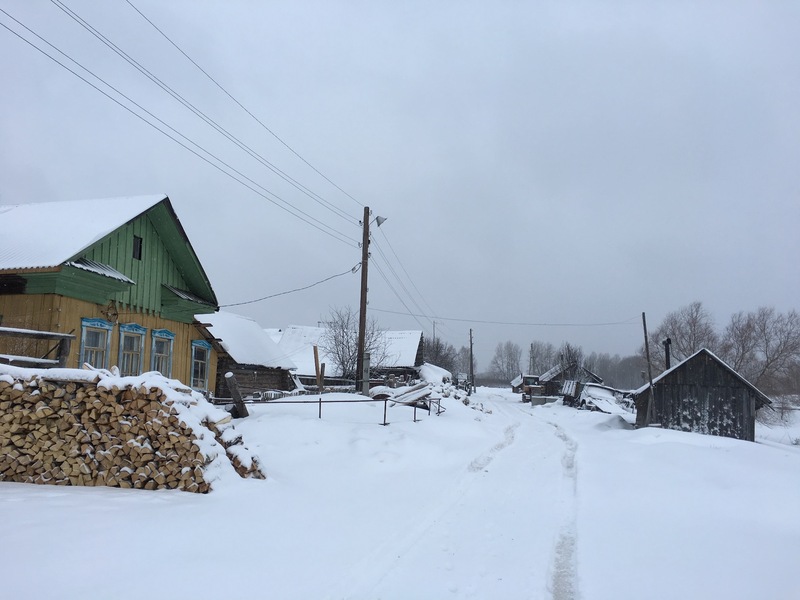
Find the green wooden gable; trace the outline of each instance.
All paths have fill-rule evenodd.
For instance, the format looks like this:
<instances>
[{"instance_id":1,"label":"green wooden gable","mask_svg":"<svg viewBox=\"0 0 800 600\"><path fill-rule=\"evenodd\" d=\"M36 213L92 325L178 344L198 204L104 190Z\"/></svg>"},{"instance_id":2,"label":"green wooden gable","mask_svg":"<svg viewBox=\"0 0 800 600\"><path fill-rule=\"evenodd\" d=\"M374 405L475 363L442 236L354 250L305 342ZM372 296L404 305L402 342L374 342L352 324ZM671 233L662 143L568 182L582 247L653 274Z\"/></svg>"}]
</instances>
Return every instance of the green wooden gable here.
<instances>
[{"instance_id":1,"label":"green wooden gable","mask_svg":"<svg viewBox=\"0 0 800 600\"><path fill-rule=\"evenodd\" d=\"M26 273L27 285L24 293L55 293L101 304L112 301L152 314L176 321L190 323L194 314L217 310L217 300L209 281L167 197L163 200L66 261L58 272Z\"/></svg>"}]
</instances>

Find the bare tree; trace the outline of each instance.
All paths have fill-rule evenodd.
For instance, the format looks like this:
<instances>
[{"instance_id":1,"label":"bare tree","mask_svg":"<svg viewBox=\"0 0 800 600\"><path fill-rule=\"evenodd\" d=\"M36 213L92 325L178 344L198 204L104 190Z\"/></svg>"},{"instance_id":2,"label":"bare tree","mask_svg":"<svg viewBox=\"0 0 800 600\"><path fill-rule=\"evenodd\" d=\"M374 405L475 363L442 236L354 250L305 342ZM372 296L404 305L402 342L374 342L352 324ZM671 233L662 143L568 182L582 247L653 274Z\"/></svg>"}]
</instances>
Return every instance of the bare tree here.
<instances>
[{"instance_id":1,"label":"bare tree","mask_svg":"<svg viewBox=\"0 0 800 600\"><path fill-rule=\"evenodd\" d=\"M784 314L776 312L772 307L761 307L757 311L748 313L740 312L733 315L723 334L720 351L723 359L752 383L770 393L778 393L783 389L792 369L800 359L800 315L794 310Z\"/></svg>"},{"instance_id":2,"label":"bare tree","mask_svg":"<svg viewBox=\"0 0 800 600\"><path fill-rule=\"evenodd\" d=\"M532 375L541 375L552 367L555 363L556 351L554 345L548 342L535 341L530 344L528 356L528 373Z\"/></svg>"},{"instance_id":3,"label":"bare tree","mask_svg":"<svg viewBox=\"0 0 800 600\"><path fill-rule=\"evenodd\" d=\"M335 364L333 365L341 376L348 379L356 379L358 344L359 314L350 307L333 307L325 324L325 332L319 344L327 355L331 357ZM385 340L384 331L380 329L374 319L368 319L365 335L365 352L370 352L370 365L375 367L384 366L387 359L387 350Z\"/></svg>"},{"instance_id":4,"label":"bare tree","mask_svg":"<svg viewBox=\"0 0 800 600\"><path fill-rule=\"evenodd\" d=\"M465 373L470 374L470 352L468 347L463 346L457 351L455 372ZM477 362L473 354L472 373L477 372Z\"/></svg>"},{"instance_id":5,"label":"bare tree","mask_svg":"<svg viewBox=\"0 0 800 600\"><path fill-rule=\"evenodd\" d=\"M498 344L489 368L492 375L498 378L510 381L520 374L520 365L522 354L520 346L508 340L507 342Z\"/></svg>"},{"instance_id":6,"label":"bare tree","mask_svg":"<svg viewBox=\"0 0 800 600\"><path fill-rule=\"evenodd\" d=\"M671 353L677 361L687 358L703 348L716 352L718 350L719 340L711 315L703 306L701 302L696 301L675 311L668 313L660 325L649 335L651 360L654 367L658 369L664 367L665 361L665 352L662 344L668 337L671 341Z\"/></svg>"},{"instance_id":7,"label":"bare tree","mask_svg":"<svg viewBox=\"0 0 800 600\"><path fill-rule=\"evenodd\" d=\"M431 341L425 341L424 353L425 361L432 364L440 367L453 373L456 371L457 355L457 351L453 345L445 342L440 338L435 338Z\"/></svg>"}]
</instances>

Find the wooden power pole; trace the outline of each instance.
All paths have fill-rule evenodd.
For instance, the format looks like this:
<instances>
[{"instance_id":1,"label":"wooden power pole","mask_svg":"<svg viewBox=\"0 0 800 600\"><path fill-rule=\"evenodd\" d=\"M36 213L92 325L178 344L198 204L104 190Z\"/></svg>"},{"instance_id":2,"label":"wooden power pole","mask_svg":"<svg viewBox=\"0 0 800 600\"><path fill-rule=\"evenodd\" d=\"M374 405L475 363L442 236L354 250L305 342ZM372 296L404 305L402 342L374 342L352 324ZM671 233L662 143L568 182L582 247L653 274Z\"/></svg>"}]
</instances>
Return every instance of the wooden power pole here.
<instances>
[{"instance_id":1,"label":"wooden power pole","mask_svg":"<svg viewBox=\"0 0 800 600\"><path fill-rule=\"evenodd\" d=\"M364 208L362 246L361 279L359 322L356 373L356 391L358 392L362 389L363 365L365 346L367 315L368 269L369 249L369 222L370 208L365 206Z\"/></svg>"}]
</instances>

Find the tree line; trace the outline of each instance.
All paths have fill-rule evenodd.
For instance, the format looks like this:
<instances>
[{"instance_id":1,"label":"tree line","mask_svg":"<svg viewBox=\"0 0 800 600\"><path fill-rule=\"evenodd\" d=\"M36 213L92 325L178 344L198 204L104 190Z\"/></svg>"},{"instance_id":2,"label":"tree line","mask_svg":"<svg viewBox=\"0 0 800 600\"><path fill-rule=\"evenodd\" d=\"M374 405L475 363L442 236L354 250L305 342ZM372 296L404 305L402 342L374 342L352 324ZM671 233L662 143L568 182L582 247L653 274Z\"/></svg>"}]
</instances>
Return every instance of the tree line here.
<instances>
[{"instance_id":1,"label":"tree line","mask_svg":"<svg viewBox=\"0 0 800 600\"><path fill-rule=\"evenodd\" d=\"M667 314L661 323L648 333L650 359L654 376L666 369L666 352L664 342L669 340L673 366L703 348L710 350L746 379L765 393L772 395L800 393L800 315L794 310L782 313L771 307L762 307L750 312L741 311L734 314L722 329L717 327L709 311L699 302L694 302ZM594 352L586 356L581 347L564 341L559 347L548 342L534 341L525 349L512 341L498 343L487 374L498 380L510 381L522 372L540 375L556 365L575 363L600 376L608 385L621 389L631 389L642 386L647 368L645 347L643 342L637 353L625 356Z\"/></svg>"}]
</instances>

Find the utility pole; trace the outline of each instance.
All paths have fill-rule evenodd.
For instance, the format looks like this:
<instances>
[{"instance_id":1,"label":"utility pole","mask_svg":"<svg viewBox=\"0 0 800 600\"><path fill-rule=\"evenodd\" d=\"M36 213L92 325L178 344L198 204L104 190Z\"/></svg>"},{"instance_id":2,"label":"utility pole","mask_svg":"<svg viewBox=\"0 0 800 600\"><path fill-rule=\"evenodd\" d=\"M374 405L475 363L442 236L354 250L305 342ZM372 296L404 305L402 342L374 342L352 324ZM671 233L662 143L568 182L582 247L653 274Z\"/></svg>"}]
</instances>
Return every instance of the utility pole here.
<instances>
[{"instance_id":1,"label":"utility pole","mask_svg":"<svg viewBox=\"0 0 800 600\"><path fill-rule=\"evenodd\" d=\"M642 318L645 346L645 350L648 370L649 390L647 405L644 419L640 419L638 413L637 416L636 423L637 427L642 426L650 426L653 415L654 403L654 395L651 360L650 362L649 342L647 329L645 312L642 313Z\"/></svg>"},{"instance_id":2,"label":"utility pole","mask_svg":"<svg viewBox=\"0 0 800 600\"><path fill-rule=\"evenodd\" d=\"M470 386L473 390L475 386L474 379L474 374L473 363L474 365L473 356L473 331L474 330L470 329L470 337L469 368L469 372Z\"/></svg>"},{"instance_id":3,"label":"utility pole","mask_svg":"<svg viewBox=\"0 0 800 600\"><path fill-rule=\"evenodd\" d=\"M369 207L365 206L363 219L362 223L363 227L362 246L361 279L359 322L356 374L356 390L357 392L362 388L363 364L365 348L367 300L368 282L369 237L369 219L370 211Z\"/></svg>"}]
</instances>

